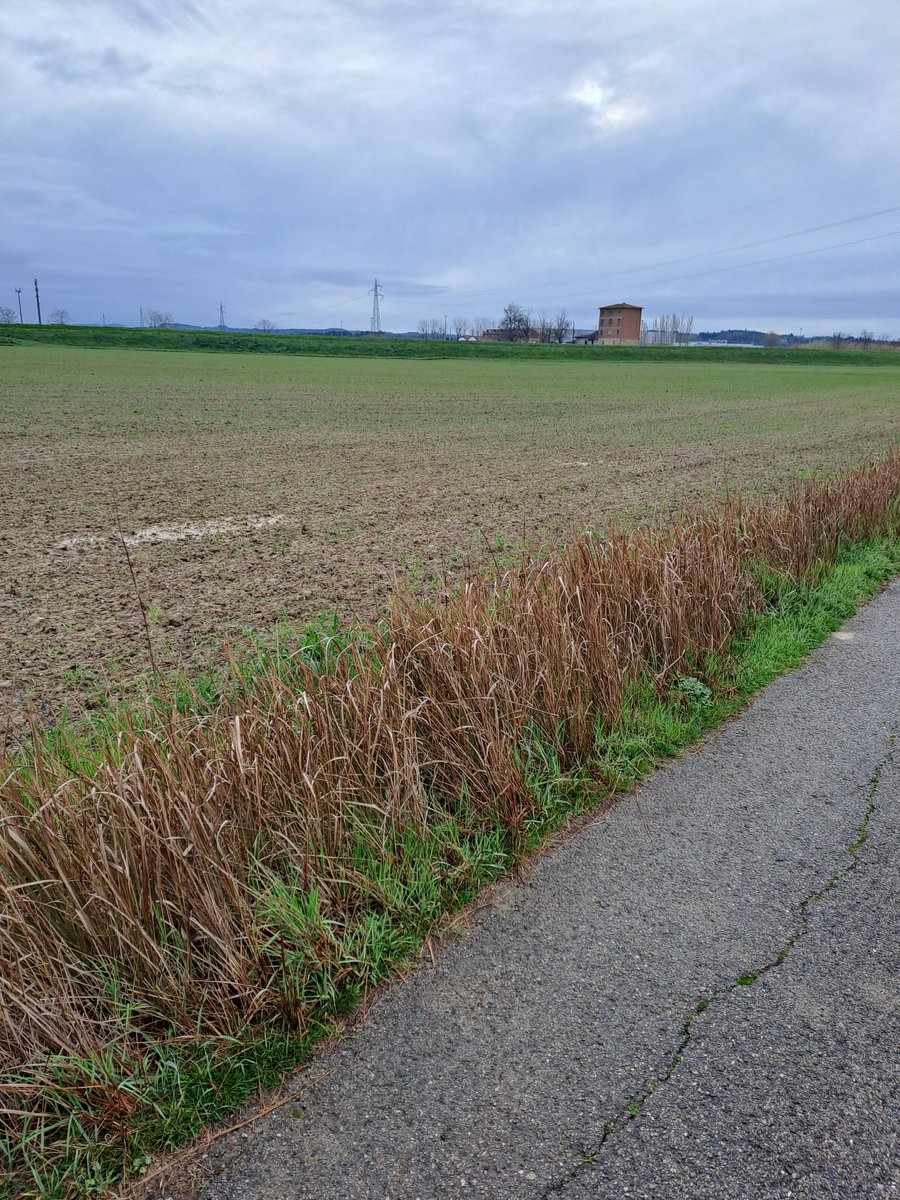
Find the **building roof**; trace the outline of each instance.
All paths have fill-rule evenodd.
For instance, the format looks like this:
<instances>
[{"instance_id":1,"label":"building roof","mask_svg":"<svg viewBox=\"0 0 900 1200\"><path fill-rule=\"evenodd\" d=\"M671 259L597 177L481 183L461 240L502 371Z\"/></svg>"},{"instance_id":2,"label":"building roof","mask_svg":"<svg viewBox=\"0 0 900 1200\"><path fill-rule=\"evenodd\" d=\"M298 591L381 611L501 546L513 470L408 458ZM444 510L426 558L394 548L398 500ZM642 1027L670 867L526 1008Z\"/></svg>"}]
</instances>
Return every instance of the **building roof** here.
<instances>
[{"instance_id":1,"label":"building roof","mask_svg":"<svg viewBox=\"0 0 900 1200\"><path fill-rule=\"evenodd\" d=\"M607 309L633 309L637 311L642 311L642 307L624 302L614 304L610 304L599 307L601 312Z\"/></svg>"}]
</instances>

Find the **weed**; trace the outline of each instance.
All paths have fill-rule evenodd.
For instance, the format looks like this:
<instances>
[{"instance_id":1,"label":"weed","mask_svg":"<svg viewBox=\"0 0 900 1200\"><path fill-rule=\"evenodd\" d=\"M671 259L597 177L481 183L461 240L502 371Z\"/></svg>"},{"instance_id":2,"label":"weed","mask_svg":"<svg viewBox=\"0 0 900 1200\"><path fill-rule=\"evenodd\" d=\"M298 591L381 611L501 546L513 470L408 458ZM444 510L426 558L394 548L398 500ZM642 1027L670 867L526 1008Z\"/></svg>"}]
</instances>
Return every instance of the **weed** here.
<instances>
[{"instance_id":1,"label":"weed","mask_svg":"<svg viewBox=\"0 0 900 1200\"><path fill-rule=\"evenodd\" d=\"M693 676L682 676L677 680L676 688L686 699L695 704L704 707L710 707L713 702L713 693L709 686Z\"/></svg>"}]
</instances>

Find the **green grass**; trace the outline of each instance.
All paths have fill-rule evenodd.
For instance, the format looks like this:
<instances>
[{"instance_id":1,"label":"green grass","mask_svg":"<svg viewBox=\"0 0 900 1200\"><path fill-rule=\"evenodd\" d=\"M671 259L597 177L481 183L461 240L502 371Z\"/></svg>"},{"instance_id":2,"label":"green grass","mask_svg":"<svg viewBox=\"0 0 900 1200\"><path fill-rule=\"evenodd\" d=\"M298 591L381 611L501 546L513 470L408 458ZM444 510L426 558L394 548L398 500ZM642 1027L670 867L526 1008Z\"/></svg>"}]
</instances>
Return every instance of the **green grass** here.
<instances>
[{"instance_id":1,"label":"green grass","mask_svg":"<svg viewBox=\"0 0 900 1200\"><path fill-rule=\"evenodd\" d=\"M183 1144L263 1090L278 1084L359 1001L365 988L385 978L412 955L445 915L469 903L483 886L509 873L525 853L537 848L550 832L619 791L629 789L663 759L676 754L742 708L756 691L800 662L900 568L900 541L884 539L845 547L834 565L820 569L812 583L799 584L769 573L764 580L768 609L750 619L725 656L696 665L661 697L649 681L632 689L616 728L598 727L593 758L566 773L537 736L521 747L535 804L524 841L513 842L498 814L495 824L470 833L465 797L423 833L400 828L375 852L362 830L349 869L367 881L368 907L338 938L320 913L317 894L277 876L255 881L266 925L284 944L282 970L294 981L297 998L313 1005L313 1016L300 1032L251 1027L229 1038L168 1041L136 1033L143 1047L136 1068L133 1047L126 1064L114 1050L92 1060L58 1060L55 1069L59 1090L46 1089L44 1119L28 1123L24 1136L30 1176L7 1180L2 1194L59 1200L105 1194L122 1178L140 1176L160 1153ZM342 646L340 630L318 628L300 634L312 662L322 664ZM122 1114L119 1137L96 1137L97 1108L112 1105ZM183 693L182 704L214 702L227 685L209 679ZM254 673L279 662L276 649L262 652L239 678L240 686L252 691ZM79 767L101 752L106 739L86 730ZM66 1147L63 1156L48 1160L45 1148L51 1141ZM109 992L114 1004L119 984L110 973ZM330 939L331 954L315 952Z\"/></svg>"},{"instance_id":2,"label":"green grass","mask_svg":"<svg viewBox=\"0 0 900 1200\"><path fill-rule=\"evenodd\" d=\"M696 742L707 731L738 712L755 693L801 662L885 583L900 572L900 542L883 540L847 547L834 565L825 569L816 583L800 584L770 576L769 583L772 590L770 607L751 621L747 629L733 641L728 660L706 662L703 673L708 696L678 685L667 699L659 701L649 683L633 697L628 717L621 730L598 735L598 758L607 777L618 790L627 790L663 759Z\"/></svg>"},{"instance_id":3,"label":"green grass","mask_svg":"<svg viewBox=\"0 0 900 1200\"><path fill-rule=\"evenodd\" d=\"M800 356L810 356L818 363L870 363L882 357L895 366L900 365L900 354L880 354L872 351L808 349L771 349L747 347L678 347L537 345L502 343L477 343L410 339L245 333L209 330L145 329L120 327L13 325L0 326L0 345L29 345L195 351L364 358L452 359L511 359L546 361L692 361L701 355L705 361L732 363L793 363Z\"/></svg>"},{"instance_id":4,"label":"green grass","mask_svg":"<svg viewBox=\"0 0 900 1200\"><path fill-rule=\"evenodd\" d=\"M535 471L558 485L559 457L589 459L590 475L610 479L648 452L674 453L692 459L702 456L713 478L742 471L743 459L763 456L792 472L844 465L856 449L866 456L900 435L895 355L844 356L823 360L809 353L782 360L720 361L701 356L563 361L559 359L362 360L199 353L156 354L141 350L111 349L99 355L83 349L11 345L0 352L1 433L8 462L40 440L46 453L76 453L81 469L128 469L131 454L219 452L237 487L246 487L238 452L248 456L255 473L276 485L272 500L286 500L268 461L316 471L312 448L329 456L358 451L379 456L407 446L411 467L419 457L437 455L449 485L457 462L493 449L503 465ZM630 455L624 463L608 457L622 450Z\"/></svg>"}]
</instances>

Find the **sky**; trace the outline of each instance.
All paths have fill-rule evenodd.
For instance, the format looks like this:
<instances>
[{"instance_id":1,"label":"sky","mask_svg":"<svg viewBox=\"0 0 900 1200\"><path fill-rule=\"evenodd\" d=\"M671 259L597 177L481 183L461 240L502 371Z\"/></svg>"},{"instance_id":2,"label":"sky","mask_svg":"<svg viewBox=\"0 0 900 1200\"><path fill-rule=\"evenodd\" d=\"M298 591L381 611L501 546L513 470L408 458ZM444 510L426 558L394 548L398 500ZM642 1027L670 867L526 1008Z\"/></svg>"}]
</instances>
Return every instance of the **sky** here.
<instances>
[{"instance_id":1,"label":"sky","mask_svg":"<svg viewBox=\"0 0 900 1200\"><path fill-rule=\"evenodd\" d=\"M73 322L138 324L140 307L170 312L177 323L215 325L221 301L228 325L368 328L374 278L383 285L382 318L386 330L414 330L420 319L497 318L510 300L552 317L564 307L579 327L595 326L598 306L625 300L646 310L694 316L694 330L730 328L900 336L900 69L900 5L894 0L743 0L520 0L515 4L481 0L32 0L0 9L0 306L13 306L20 286L26 322L34 319L33 277L39 277L44 316L64 307Z\"/></svg>"}]
</instances>

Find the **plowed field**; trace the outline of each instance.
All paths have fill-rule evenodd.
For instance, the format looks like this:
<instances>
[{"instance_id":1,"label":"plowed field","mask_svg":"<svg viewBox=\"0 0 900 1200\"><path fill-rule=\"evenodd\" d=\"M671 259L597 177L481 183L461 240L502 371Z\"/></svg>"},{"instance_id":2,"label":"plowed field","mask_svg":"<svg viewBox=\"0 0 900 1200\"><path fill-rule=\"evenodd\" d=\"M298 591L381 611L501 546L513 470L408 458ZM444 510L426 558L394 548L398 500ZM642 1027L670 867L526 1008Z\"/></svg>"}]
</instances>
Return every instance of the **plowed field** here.
<instances>
[{"instance_id":1,"label":"plowed field","mask_svg":"<svg viewBox=\"0 0 900 1200\"><path fill-rule=\"evenodd\" d=\"M532 537L560 537L575 524L665 515L692 497L715 495L726 483L766 492L805 471L853 464L900 436L897 368L726 364L383 360L5 347L0 362L0 720L17 727L30 704L44 722L120 688L149 665L142 620L125 553L128 547L161 665L217 660L228 646L268 632L277 622L300 623L326 610L369 615L383 602L398 578L437 588L464 564Z\"/></svg>"}]
</instances>

